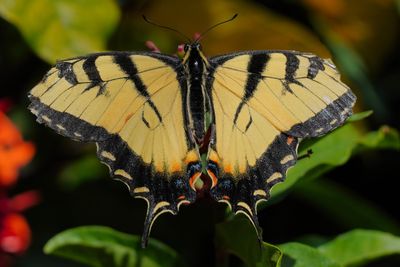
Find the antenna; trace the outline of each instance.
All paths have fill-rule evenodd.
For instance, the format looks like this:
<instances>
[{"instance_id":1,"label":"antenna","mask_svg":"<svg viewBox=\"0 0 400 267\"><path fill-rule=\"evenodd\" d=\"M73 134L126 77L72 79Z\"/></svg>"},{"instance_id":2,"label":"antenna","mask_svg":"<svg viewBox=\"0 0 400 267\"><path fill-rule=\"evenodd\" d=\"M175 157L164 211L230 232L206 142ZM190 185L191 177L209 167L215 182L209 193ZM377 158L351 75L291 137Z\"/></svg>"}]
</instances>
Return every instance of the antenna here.
<instances>
[{"instance_id":1,"label":"antenna","mask_svg":"<svg viewBox=\"0 0 400 267\"><path fill-rule=\"evenodd\" d=\"M235 14L229 19L218 23L212 26L206 30L202 33L200 35L194 42L196 43L200 41L204 36L205 35L210 31L216 27L231 21L235 19L238 15L237 13Z\"/></svg>"},{"instance_id":2,"label":"antenna","mask_svg":"<svg viewBox=\"0 0 400 267\"><path fill-rule=\"evenodd\" d=\"M190 38L189 38L185 35L179 31L170 27L161 25L149 20L145 15L142 15L143 19L148 23L155 26L169 30L179 34L181 36L185 38L188 42L189 43L191 43L192 42Z\"/></svg>"}]
</instances>

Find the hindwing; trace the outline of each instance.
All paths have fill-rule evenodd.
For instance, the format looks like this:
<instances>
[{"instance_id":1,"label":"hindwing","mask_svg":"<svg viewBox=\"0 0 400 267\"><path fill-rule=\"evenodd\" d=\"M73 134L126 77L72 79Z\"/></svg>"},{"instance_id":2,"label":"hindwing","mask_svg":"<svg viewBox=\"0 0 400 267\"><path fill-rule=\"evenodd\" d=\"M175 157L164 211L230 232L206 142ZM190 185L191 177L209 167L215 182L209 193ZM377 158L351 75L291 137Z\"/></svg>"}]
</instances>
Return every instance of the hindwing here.
<instances>
[{"instance_id":1,"label":"hindwing","mask_svg":"<svg viewBox=\"0 0 400 267\"><path fill-rule=\"evenodd\" d=\"M322 59L312 54L289 51L250 51L210 58L211 72L206 86L213 102L215 126L215 133L209 153L209 167L208 172L219 177L217 185L211 191L211 195L218 201L228 203L236 213L243 213L248 216L257 229L256 205L259 201L268 199L270 190L273 185L285 179L288 168L294 165L297 159L297 147L300 139L321 136L343 124L350 115L356 98L347 86L340 81L339 73L331 61Z\"/></svg>"}]
</instances>

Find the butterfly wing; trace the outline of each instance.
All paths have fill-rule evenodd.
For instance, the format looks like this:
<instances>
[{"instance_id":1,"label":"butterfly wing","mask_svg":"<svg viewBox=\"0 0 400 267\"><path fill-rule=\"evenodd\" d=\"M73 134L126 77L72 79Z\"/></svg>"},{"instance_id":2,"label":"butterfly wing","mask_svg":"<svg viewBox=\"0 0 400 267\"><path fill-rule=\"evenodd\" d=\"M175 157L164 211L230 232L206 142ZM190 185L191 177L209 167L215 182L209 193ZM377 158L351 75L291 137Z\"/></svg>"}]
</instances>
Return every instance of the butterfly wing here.
<instances>
[{"instance_id":1,"label":"butterfly wing","mask_svg":"<svg viewBox=\"0 0 400 267\"><path fill-rule=\"evenodd\" d=\"M215 123L215 134L209 154L208 174L218 177L218 183L211 191L211 195L218 201L228 203L235 213L244 213L259 230L256 214L256 206L259 201L268 199L270 190L273 185L284 180L288 169L295 164L297 157L297 146L301 138L321 136L341 125L350 116L356 97L341 80L334 64L315 55L290 51L252 51L215 57L210 59L211 69L207 86L213 102Z\"/></svg>"},{"instance_id":2,"label":"butterfly wing","mask_svg":"<svg viewBox=\"0 0 400 267\"><path fill-rule=\"evenodd\" d=\"M134 197L146 199L148 207L142 244L146 243L153 221L161 214L167 212L176 214L181 204L190 203L195 200L195 193L189 186L186 173L187 163L198 160L197 155L192 149L193 145L187 137L182 100L186 93L186 83L180 81L180 59L156 53L142 53L111 52L70 59L58 62L45 76L41 82L30 93L30 109L37 117L38 121L45 124L65 136L81 141L96 142L99 159L109 167L111 175L127 184Z\"/></svg>"}]
</instances>

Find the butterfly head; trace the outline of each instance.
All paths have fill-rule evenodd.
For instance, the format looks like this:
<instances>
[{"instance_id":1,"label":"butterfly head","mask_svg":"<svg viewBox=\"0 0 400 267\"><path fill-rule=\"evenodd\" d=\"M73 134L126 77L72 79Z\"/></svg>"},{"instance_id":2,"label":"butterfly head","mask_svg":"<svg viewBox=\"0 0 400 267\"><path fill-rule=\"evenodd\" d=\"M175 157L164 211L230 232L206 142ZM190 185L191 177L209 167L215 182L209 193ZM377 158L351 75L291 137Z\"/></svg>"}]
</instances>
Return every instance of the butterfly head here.
<instances>
[{"instance_id":1,"label":"butterfly head","mask_svg":"<svg viewBox=\"0 0 400 267\"><path fill-rule=\"evenodd\" d=\"M191 51L192 50L196 50L201 51L202 49L202 47L200 43L197 40L192 43L190 44L185 44L184 46L184 50L185 54Z\"/></svg>"},{"instance_id":2,"label":"butterfly head","mask_svg":"<svg viewBox=\"0 0 400 267\"><path fill-rule=\"evenodd\" d=\"M231 21L235 19L238 15L239 14L234 14L230 19L220 22L210 27L206 30L200 34L199 33L197 39L196 36L193 42L192 40L185 35L179 31L173 28L155 23L149 20L146 16L142 15L143 19L148 23L158 27L162 28L175 32L185 38L185 39L189 42L184 45L184 52L183 63L185 64L188 60L190 58L195 58L195 62L200 57L205 65L209 66L208 61L202 52L200 41L205 35L213 29L221 25Z\"/></svg>"},{"instance_id":3,"label":"butterfly head","mask_svg":"<svg viewBox=\"0 0 400 267\"><path fill-rule=\"evenodd\" d=\"M189 44L185 44L184 47L184 55L182 60L184 64L185 63L189 60L191 59L194 60L200 59L202 60L204 64L208 66L208 61L204 54L202 52L202 47L200 43L197 40Z\"/></svg>"}]
</instances>

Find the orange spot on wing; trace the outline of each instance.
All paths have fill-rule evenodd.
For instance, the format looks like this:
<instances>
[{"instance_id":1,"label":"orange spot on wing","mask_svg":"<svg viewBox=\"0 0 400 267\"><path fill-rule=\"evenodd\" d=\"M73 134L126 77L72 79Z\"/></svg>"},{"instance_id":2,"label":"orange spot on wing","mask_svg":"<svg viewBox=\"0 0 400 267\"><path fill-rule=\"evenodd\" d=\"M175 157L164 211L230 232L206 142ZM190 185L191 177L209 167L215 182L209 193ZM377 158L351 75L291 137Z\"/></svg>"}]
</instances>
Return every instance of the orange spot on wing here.
<instances>
[{"instance_id":1,"label":"orange spot on wing","mask_svg":"<svg viewBox=\"0 0 400 267\"><path fill-rule=\"evenodd\" d=\"M201 172L197 172L195 173L191 176L189 180L189 184L192 189L196 191L195 187L195 183L197 179L201 176Z\"/></svg>"},{"instance_id":2,"label":"orange spot on wing","mask_svg":"<svg viewBox=\"0 0 400 267\"><path fill-rule=\"evenodd\" d=\"M247 169L245 165L239 165L239 173L242 173L240 174L245 173L246 173Z\"/></svg>"},{"instance_id":3,"label":"orange spot on wing","mask_svg":"<svg viewBox=\"0 0 400 267\"><path fill-rule=\"evenodd\" d=\"M214 162L217 163L219 162L219 158L217 153L213 150L211 150L209 155L209 159Z\"/></svg>"},{"instance_id":4,"label":"orange spot on wing","mask_svg":"<svg viewBox=\"0 0 400 267\"><path fill-rule=\"evenodd\" d=\"M196 162L199 161L199 158L197 154L194 150L190 150L186 156L185 160L184 160L186 164L188 164L192 162Z\"/></svg>"},{"instance_id":5,"label":"orange spot on wing","mask_svg":"<svg viewBox=\"0 0 400 267\"><path fill-rule=\"evenodd\" d=\"M221 197L223 198L222 199L226 200L230 200L230 197L226 195L225 195Z\"/></svg>"},{"instance_id":6,"label":"orange spot on wing","mask_svg":"<svg viewBox=\"0 0 400 267\"><path fill-rule=\"evenodd\" d=\"M130 120L133 115L133 113L130 113L130 115L129 113L125 119L125 123L126 123Z\"/></svg>"},{"instance_id":7,"label":"orange spot on wing","mask_svg":"<svg viewBox=\"0 0 400 267\"><path fill-rule=\"evenodd\" d=\"M163 162L158 162L160 163L155 163L154 165L157 172L164 172L164 166Z\"/></svg>"},{"instance_id":8,"label":"orange spot on wing","mask_svg":"<svg viewBox=\"0 0 400 267\"><path fill-rule=\"evenodd\" d=\"M182 195L178 197L178 200L184 200L186 197L183 195Z\"/></svg>"},{"instance_id":9,"label":"orange spot on wing","mask_svg":"<svg viewBox=\"0 0 400 267\"><path fill-rule=\"evenodd\" d=\"M233 173L233 166L232 165L228 163L229 164L224 164L224 171L227 173Z\"/></svg>"},{"instance_id":10,"label":"orange spot on wing","mask_svg":"<svg viewBox=\"0 0 400 267\"><path fill-rule=\"evenodd\" d=\"M218 180L214 173L212 171L208 170L207 171L207 172L210 177L212 182L211 187L212 188L217 185Z\"/></svg>"},{"instance_id":11,"label":"orange spot on wing","mask_svg":"<svg viewBox=\"0 0 400 267\"><path fill-rule=\"evenodd\" d=\"M289 136L287 139L287 144L290 145L292 145L290 144L294 141L294 137Z\"/></svg>"},{"instance_id":12,"label":"orange spot on wing","mask_svg":"<svg viewBox=\"0 0 400 267\"><path fill-rule=\"evenodd\" d=\"M182 170L182 167L180 163L178 162L174 162L170 167L170 171L173 172L178 172Z\"/></svg>"}]
</instances>

